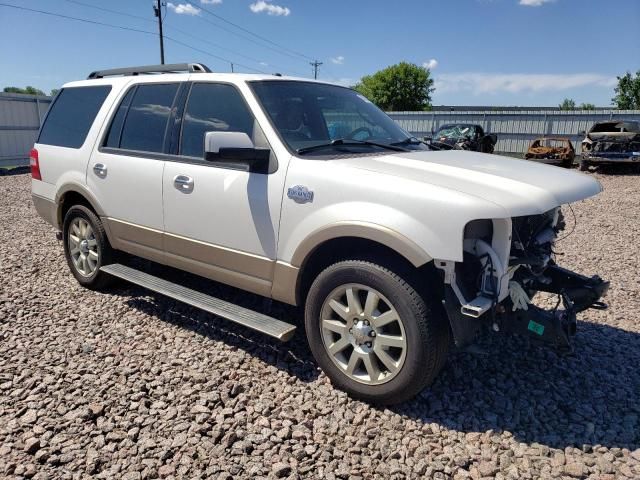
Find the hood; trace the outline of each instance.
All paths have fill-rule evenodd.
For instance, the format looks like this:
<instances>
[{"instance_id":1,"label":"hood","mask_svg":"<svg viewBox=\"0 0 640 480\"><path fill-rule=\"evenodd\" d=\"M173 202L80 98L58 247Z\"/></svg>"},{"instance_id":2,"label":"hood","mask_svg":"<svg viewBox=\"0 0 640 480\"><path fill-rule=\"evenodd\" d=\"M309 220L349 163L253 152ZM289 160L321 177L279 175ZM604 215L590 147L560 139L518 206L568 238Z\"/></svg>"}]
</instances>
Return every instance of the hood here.
<instances>
[{"instance_id":1,"label":"hood","mask_svg":"<svg viewBox=\"0 0 640 480\"><path fill-rule=\"evenodd\" d=\"M335 161L354 169L363 169L423 184L425 188L432 185L474 196L502 207L507 217L539 214L561 205L581 200L597 194L602 190L601 185L591 177L570 170L529 161L482 153L456 150L448 151L424 151L401 153L376 157L362 157L342 158Z\"/></svg>"}]
</instances>

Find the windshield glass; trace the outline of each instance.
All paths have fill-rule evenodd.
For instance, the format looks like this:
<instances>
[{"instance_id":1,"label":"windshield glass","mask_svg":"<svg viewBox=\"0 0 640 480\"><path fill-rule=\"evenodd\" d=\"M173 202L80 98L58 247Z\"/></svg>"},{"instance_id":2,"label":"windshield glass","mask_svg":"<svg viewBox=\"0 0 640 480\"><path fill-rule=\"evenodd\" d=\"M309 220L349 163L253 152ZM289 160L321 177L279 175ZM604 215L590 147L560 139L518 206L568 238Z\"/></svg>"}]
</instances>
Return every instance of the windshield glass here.
<instances>
[{"instance_id":1,"label":"windshield glass","mask_svg":"<svg viewBox=\"0 0 640 480\"><path fill-rule=\"evenodd\" d=\"M407 149L427 149L424 145L407 133L382 111L366 98L353 90L344 87L310 82L278 80L272 81L251 82L253 89L280 136L290 149L296 151L303 149L321 154L348 149L350 153L364 153L374 151L385 150L374 144L400 144ZM327 145L327 149L312 150L308 148Z\"/></svg>"}]
</instances>

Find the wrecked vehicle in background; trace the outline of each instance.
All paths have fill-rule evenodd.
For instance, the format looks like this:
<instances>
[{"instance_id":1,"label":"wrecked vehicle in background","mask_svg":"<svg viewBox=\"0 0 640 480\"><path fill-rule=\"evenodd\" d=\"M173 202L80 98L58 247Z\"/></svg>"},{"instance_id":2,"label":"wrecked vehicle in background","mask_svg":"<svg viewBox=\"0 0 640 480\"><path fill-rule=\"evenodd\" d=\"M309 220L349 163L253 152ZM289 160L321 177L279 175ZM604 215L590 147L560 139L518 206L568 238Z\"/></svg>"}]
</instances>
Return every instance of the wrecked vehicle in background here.
<instances>
[{"instance_id":1,"label":"wrecked vehicle in background","mask_svg":"<svg viewBox=\"0 0 640 480\"><path fill-rule=\"evenodd\" d=\"M566 168L570 168L574 162L575 154L575 150L571 141L567 138L550 138L542 137L534 140L529 147L524 159L531 160L540 160L546 163L557 163Z\"/></svg>"},{"instance_id":2,"label":"wrecked vehicle in background","mask_svg":"<svg viewBox=\"0 0 640 480\"><path fill-rule=\"evenodd\" d=\"M497 134L486 134L480 125L474 124L447 124L440 127L434 135L430 138L426 137L425 140L437 148L443 150L454 149L476 151L486 153L493 153L497 140Z\"/></svg>"},{"instance_id":3,"label":"wrecked vehicle in background","mask_svg":"<svg viewBox=\"0 0 640 480\"><path fill-rule=\"evenodd\" d=\"M627 163L636 163L640 165L640 121L607 121L595 123L586 134L582 144L582 156L579 169L585 172L591 165Z\"/></svg>"}]
</instances>

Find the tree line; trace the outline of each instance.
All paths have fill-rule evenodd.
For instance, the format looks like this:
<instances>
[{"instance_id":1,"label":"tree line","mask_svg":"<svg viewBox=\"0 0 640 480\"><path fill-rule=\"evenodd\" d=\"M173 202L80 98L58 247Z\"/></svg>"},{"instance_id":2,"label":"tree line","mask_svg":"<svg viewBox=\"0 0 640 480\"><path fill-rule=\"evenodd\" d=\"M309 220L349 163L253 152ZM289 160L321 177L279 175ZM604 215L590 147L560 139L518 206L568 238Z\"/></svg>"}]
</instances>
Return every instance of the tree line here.
<instances>
[{"instance_id":1,"label":"tree line","mask_svg":"<svg viewBox=\"0 0 640 480\"><path fill-rule=\"evenodd\" d=\"M23 88L11 86L9 87L5 87L3 90L4 93L13 93L34 95L47 96L45 92L39 89L32 86L27 86ZM52 89L48 95L49 96L54 96L58 93L59 89Z\"/></svg>"},{"instance_id":2,"label":"tree line","mask_svg":"<svg viewBox=\"0 0 640 480\"><path fill-rule=\"evenodd\" d=\"M435 90L431 69L408 62L401 62L387 67L371 75L364 76L353 88L382 109L388 111L419 111L430 110L432 105L432 95ZM640 109L640 71L636 71L635 75L629 72L617 78L617 85L614 90L615 96L611 99L614 107L622 110L633 109ZM562 110L592 110L596 108L594 104L584 103L577 105L573 99L567 98L558 106ZM31 86L23 88L17 87L5 87L3 91L9 93L19 93L35 95L46 95L43 91ZM54 96L59 89L53 89L49 95Z\"/></svg>"}]
</instances>

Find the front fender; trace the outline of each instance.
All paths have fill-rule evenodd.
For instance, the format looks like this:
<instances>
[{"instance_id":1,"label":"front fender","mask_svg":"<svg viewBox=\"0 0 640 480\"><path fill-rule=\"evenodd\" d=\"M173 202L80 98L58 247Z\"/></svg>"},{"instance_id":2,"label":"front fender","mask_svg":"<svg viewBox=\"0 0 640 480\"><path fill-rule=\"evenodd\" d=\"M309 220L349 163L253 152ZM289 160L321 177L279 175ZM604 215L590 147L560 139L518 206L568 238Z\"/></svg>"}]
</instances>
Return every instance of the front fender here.
<instances>
[{"instance_id":1,"label":"front fender","mask_svg":"<svg viewBox=\"0 0 640 480\"><path fill-rule=\"evenodd\" d=\"M351 237L367 239L387 246L400 254L415 266L418 267L432 260L428 254L412 240L394 230L379 224L354 220L345 220L330 224L316 230L304 238L294 251L291 260L293 266L300 267L316 247L329 240L340 238Z\"/></svg>"}]
</instances>

